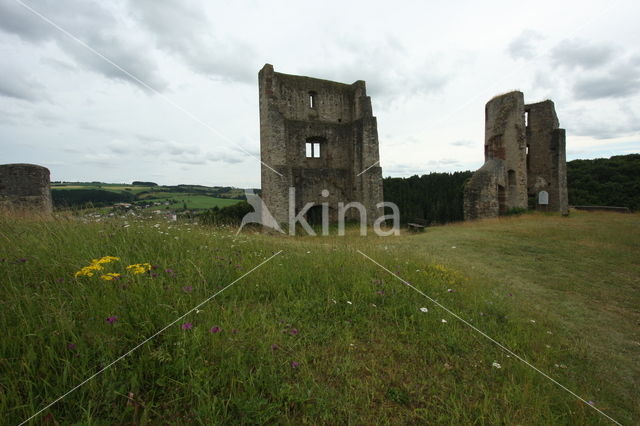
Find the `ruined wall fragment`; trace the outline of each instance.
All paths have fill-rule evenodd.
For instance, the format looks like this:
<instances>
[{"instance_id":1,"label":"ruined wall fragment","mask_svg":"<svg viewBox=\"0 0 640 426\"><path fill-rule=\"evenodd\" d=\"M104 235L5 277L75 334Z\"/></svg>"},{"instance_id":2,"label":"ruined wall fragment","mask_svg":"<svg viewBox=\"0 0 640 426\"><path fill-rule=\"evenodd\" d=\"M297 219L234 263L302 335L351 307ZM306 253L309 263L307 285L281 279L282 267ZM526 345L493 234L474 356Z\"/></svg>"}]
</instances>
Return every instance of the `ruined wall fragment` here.
<instances>
[{"instance_id":1,"label":"ruined wall fragment","mask_svg":"<svg viewBox=\"0 0 640 426\"><path fill-rule=\"evenodd\" d=\"M359 201L365 206L369 223L380 215L375 205L382 201L382 177L379 159L377 125L376 119L372 114L371 99L366 94L366 86L364 81L347 84L318 79L275 72L272 65L266 64L259 73L260 124L262 197L267 207L279 223L288 223L289 211L288 198L290 186L296 189L295 212L299 211L306 203L329 203L331 221L336 221L339 202ZM319 143L320 153L318 158L307 158L307 145L310 141ZM321 195L324 188L330 192L328 198ZM351 211L349 217L356 218L356 211ZM368 171L358 174L370 166Z\"/></svg>"},{"instance_id":2,"label":"ruined wall fragment","mask_svg":"<svg viewBox=\"0 0 640 426\"><path fill-rule=\"evenodd\" d=\"M24 210L35 213L51 214L52 210L52 202L50 186L50 173L48 169L41 166L30 164L6 164L0 166L0 208L12 210Z\"/></svg>"}]
</instances>

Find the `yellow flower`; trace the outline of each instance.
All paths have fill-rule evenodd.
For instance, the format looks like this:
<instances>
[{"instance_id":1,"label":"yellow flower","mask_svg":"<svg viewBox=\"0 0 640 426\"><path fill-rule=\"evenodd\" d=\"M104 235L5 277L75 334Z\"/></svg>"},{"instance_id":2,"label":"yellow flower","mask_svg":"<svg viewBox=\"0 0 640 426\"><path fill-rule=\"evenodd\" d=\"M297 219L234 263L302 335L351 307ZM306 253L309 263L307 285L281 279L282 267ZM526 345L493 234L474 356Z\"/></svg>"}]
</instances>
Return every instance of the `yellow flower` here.
<instances>
[{"instance_id":1,"label":"yellow flower","mask_svg":"<svg viewBox=\"0 0 640 426\"><path fill-rule=\"evenodd\" d=\"M82 268L78 271L75 274L76 277L81 276L89 276L89 277L94 275L93 271L103 270L104 268L99 264L91 264L93 265L86 266Z\"/></svg>"},{"instance_id":2,"label":"yellow flower","mask_svg":"<svg viewBox=\"0 0 640 426\"><path fill-rule=\"evenodd\" d=\"M127 270L134 274L142 274L149 271L151 269L151 265L148 263L142 263L138 264L133 264L126 267Z\"/></svg>"},{"instance_id":3,"label":"yellow flower","mask_svg":"<svg viewBox=\"0 0 640 426\"><path fill-rule=\"evenodd\" d=\"M92 264L98 264L109 263L113 261L118 261L121 259L120 258L112 256L105 256L99 259L94 259L92 260Z\"/></svg>"},{"instance_id":4,"label":"yellow flower","mask_svg":"<svg viewBox=\"0 0 640 426\"><path fill-rule=\"evenodd\" d=\"M101 264L109 263L113 261L117 261L121 259L113 256L105 256L99 259L92 259L91 264L82 268L75 273L75 277L86 276L90 277L94 275L94 271L99 271L105 269Z\"/></svg>"},{"instance_id":5,"label":"yellow flower","mask_svg":"<svg viewBox=\"0 0 640 426\"><path fill-rule=\"evenodd\" d=\"M121 275L122 274L116 273L108 273L101 276L101 279L109 281L119 279Z\"/></svg>"}]
</instances>

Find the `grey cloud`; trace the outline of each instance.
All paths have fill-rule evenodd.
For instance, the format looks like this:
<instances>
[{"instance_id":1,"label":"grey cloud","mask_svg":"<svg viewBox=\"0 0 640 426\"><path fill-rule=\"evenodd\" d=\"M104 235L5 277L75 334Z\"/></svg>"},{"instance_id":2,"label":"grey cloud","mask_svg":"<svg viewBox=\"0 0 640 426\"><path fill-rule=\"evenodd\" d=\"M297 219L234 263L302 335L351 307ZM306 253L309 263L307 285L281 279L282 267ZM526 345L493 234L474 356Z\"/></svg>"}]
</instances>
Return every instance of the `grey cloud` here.
<instances>
[{"instance_id":1,"label":"grey cloud","mask_svg":"<svg viewBox=\"0 0 640 426\"><path fill-rule=\"evenodd\" d=\"M136 133L135 138L142 142L147 143L164 143L168 142L167 140L161 137L157 137L152 135L137 134Z\"/></svg>"},{"instance_id":2,"label":"grey cloud","mask_svg":"<svg viewBox=\"0 0 640 426\"><path fill-rule=\"evenodd\" d=\"M167 83L158 75L158 68L148 51L148 46L132 37L130 31L124 31L112 13L98 3L78 0L41 0L32 4L33 9L88 45L144 82L159 90L166 89ZM56 28L18 3L10 0L0 0L0 30L15 35L28 42L37 43L53 41L79 64L86 69L100 74L107 78L125 81L146 89L145 87ZM128 34L126 39L117 34Z\"/></svg>"},{"instance_id":3,"label":"grey cloud","mask_svg":"<svg viewBox=\"0 0 640 426\"><path fill-rule=\"evenodd\" d=\"M234 148L231 153L227 152L211 152L203 149L197 145L181 143L174 141L162 141L157 143L153 150L157 155L164 156L167 160L181 164L202 165L215 162L221 162L229 164L236 164L245 161L247 155Z\"/></svg>"},{"instance_id":4,"label":"grey cloud","mask_svg":"<svg viewBox=\"0 0 640 426\"><path fill-rule=\"evenodd\" d=\"M609 71L606 75L592 76L585 77L577 81L573 86L573 94L576 99L583 100L590 100L606 98L622 98L631 96L640 92L640 68L632 60L626 64L618 66Z\"/></svg>"},{"instance_id":5,"label":"grey cloud","mask_svg":"<svg viewBox=\"0 0 640 426\"><path fill-rule=\"evenodd\" d=\"M433 53L423 54L424 60L414 63L414 58L404 47L400 41L390 36L376 42L367 44L344 43L349 37L341 35L341 41L335 44L344 50L345 61L329 61L321 65L313 64L300 70L302 74L315 76L343 82L351 82L361 79L366 80L369 95L379 98L393 99L410 95L421 94L429 94L439 92L453 77L453 72L446 73L438 68L438 64L442 63L442 57Z\"/></svg>"},{"instance_id":6,"label":"grey cloud","mask_svg":"<svg viewBox=\"0 0 640 426\"><path fill-rule=\"evenodd\" d=\"M200 73L214 79L233 82L254 83L256 78L255 73L258 64L254 64L255 52L251 46L226 34L224 41L211 31L215 24L208 20L201 4L197 4L193 1L177 0L164 1L161 8L155 0L130 0L129 5L136 20L151 32L156 39L157 47L179 57L196 72Z\"/></svg>"},{"instance_id":7,"label":"grey cloud","mask_svg":"<svg viewBox=\"0 0 640 426\"><path fill-rule=\"evenodd\" d=\"M46 95L44 86L37 81L33 76L29 74L23 69L7 61L2 61L0 65L0 96L8 97L32 102L44 100L49 100Z\"/></svg>"},{"instance_id":8,"label":"grey cloud","mask_svg":"<svg viewBox=\"0 0 640 426\"><path fill-rule=\"evenodd\" d=\"M107 149L111 151L112 153L122 155L133 153L134 149L131 144L125 141L121 140L114 140L107 145Z\"/></svg>"},{"instance_id":9,"label":"grey cloud","mask_svg":"<svg viewBox=\"0 0 640 426\"><path fill-rule=\"evenodd\" d=\"M23 120L24 118L24 114L13 111L7 110L3 110L0 114L0 124L17 124Z\"/></svg>"},{"instance_id":10,"label":"grey cloud","mask_svg":"<svg viewBox=\"0 0 640 426\"><path fill-rule=\"evenodd\" d=\"M637 122L631 122L625 121L616 123L614 122L599 120L594 120L586 123L576 123L576 125L570 129L572 133L578 136L588 136L597 139L609 139L640 134L640 124Z\"/></svg>"},{"instance_id":11,"label":"grey cloud","mask_svg":"<svg viewBox=\"0 0 640 426\"><path fill-rule=\"evenodd\" d=\"M209 157L210 161L215 162L221 162L229 164L237 164L246 161L247 156L237 155L232 155L221 153L223 154L211 154Z\"/></svg>"},{"instance_id":12,"label":"grey cloud","mask_svg":"<svg viewBox=\"0 0 640 426\"><path fill-rule=\"evenodd\" d=\"M573 39L575 40L564 40L559 43L552 49L550 54L552 63L555 67L563 66L569 68L595 69L604 65L610 61L614 52L613 46L602 44L595 44L582 40Z\"/></svg>"},{"instance_id":13,"label":"grey cloud","mask_svg":"<svg viewBox=\"0 0 640 426\"><path fill-rule=\"evenodd\" d=\"M616 138L640 134L640 116L628 102L622 102L617 105L618 112L614 120L609 116L602 116L596 111L589 109L584 109L568 111L567 124L567 131L569 135L585 136L592 137L596 139L607 139Z\"/></svg>"},{"instance_id":14,"label":"grey cloud","mask_svg":"<svg viewBox=\"0 0 640 426\"><path fill-rule=\"evenodd\" d=\"M422 164L416 164L398 163L383 167L383 170L386 175L398 175L402 176L419 175L427 174L431 172L444 172L459 168L460 163L457 159L446 159L432 160Z\"/></svg>"},{"instance_id":15,"label":"grey cloud","mask_svg":"<svg viewBox=\"0 0 640 426\"><path fill-rule=\"evenodd\" d=\"M92 123L86 121L82 121L76 124L79 129L96 132L107 135L117 135L119 132L113 129L108 128L100 125L96 125Z\"/></svg>"},{"instance_id":16,"label":"grey cloud","mask_svg":"<svg viewBox=\"0 0 640 426\"><path fill-rule=\"evenodd\" d=\"M454 146L467 147L473 146L477 143L476 142L469 140L456 140L458 141L451 142L450 145Z\"/></svg>"},{"instance_id":17,"label":"grey cloud","mask_svg":"<svg viewBox=\"0 0 640 426\"><path fill-rule=\"evenodd\" d=\"M507 51L510 56L515 59L531 59L537 56L536 49L536 42L544 38L542 34L532 30L525 30L511 42L507 47Z\"/></svg>"}]
</instances>

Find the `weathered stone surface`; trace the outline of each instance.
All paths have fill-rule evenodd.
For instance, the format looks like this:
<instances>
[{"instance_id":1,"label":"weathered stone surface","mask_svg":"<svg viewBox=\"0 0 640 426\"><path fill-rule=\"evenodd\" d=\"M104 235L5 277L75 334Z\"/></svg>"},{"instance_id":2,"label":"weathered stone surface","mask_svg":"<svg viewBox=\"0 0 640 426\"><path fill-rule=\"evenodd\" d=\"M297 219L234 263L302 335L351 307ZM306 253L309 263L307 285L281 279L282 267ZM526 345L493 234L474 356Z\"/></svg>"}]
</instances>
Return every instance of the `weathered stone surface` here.
<instances>
[{"instance_id":1,"label":"weathered stone surface","mask_svg":"<svg viewBox=\"0 0 640 426\"><path fill-rule=\"evenodd\" d=\"M23 209L38 213L50 214L52 211L52 203L50 187L50 173L48 169L41 166L30 164L6 164L0 166L0 208L17 209Z\"/></svg>"},{"instance_id":2,"label":"weathered stone surface","mask_svg":"<svg viewBox=\"0 0 640 426\"><path fill-rule=\"evenodd\" d=\"M495 217L513 208L541 208L547 211L557 211L564 214L568 212L567 200L565 130L560 128L553 102L548 100L543 102L525 105L522 92L514 91L494 98L487 103L485 110L485 165L476 172L465 188L465 199L464 203L465 219ZM542 206L537 203L538 195L542 190L548 193L549 204ZM502 161L502 167L496 167L495 160ZM490 176L497 173L501 176Z\"/></svg>"},{"instance_id":3,"label":"weathered stone surface","mask_svg":"<svg viewBox=\"0 0 640 426\"><path fill-rule=\"evenodd\" d=\"M528 191L530 198L535 200L539 191L547 191L549 195L549 203L547 207L548 211L558 211L564 214L568 211L568 206L566 182L566 164L565 131L559 128L559 122L555 110L554 104L550 99L542 102L525 105L525 110L528 116L527 129L527 147ZM529 207L538 208L537 204Z\"/></svg>"},{"instance_id":4,"label":"weathered stone surface","mask_svg":"<svg viewBox=\"0 0 640 426\"><path fill-rule=\"evenodd\" d=\"M475 172L465 188L464 207L465 217L470 219L475 218L494 217L505 212L499 209L504 209L505 185L505 169L504 160L500 159L489 159L485 163L479 170Z\"/></svg>"},{"instance_id":5,"label":"weathered stone surface","mask_svg":"<svg viewBox=\"0 0 640 426\"><path fill-rule=\"evenodd\" d=\"M366 94L365 81L346 84L301 76L289 75L275 72L272 65L266 64L259 73L259 84L262 198L274 218L281 223L288 223L289 211L288 199L290 186L296 189L296 214L307 203L329 203L330 222L337 220L338 202L348 203L354 201L362 203L366 208L368 221L372 222L379 214L376 204L382 201L382 174L379 165L378 139L376 118L372 114L371 99ZM320 143L320 158L308 158L305 151L307 141ZM355 218L357 213L353 208L347 218ZM326 189L330 194L325 198L321 192ZM373 165L367 172L358 174ZM276 170L281 176L269 168Z\"/></svg>"}]
</instances>

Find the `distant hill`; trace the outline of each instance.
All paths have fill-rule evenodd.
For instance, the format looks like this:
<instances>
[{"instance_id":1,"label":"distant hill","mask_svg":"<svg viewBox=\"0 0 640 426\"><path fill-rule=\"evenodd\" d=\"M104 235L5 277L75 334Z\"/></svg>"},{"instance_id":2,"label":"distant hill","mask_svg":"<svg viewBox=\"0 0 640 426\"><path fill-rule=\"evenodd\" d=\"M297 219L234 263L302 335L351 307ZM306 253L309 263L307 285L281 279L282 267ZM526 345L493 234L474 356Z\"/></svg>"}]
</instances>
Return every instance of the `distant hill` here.
<instances>
[{"instance_id":1,"label":"distant hill","mask_svg":"<svg viewBox=\"0 0 640 426\"><path fill-rule=\"evenodd\" d=\"M188 185L160 186L153 182L145 182L137 181L130 185L95 182L56 182L52 183L52 196L55 208L82 207L88 206L97 207L110 206L117 203L125 203L142 208L173 210L203 210L212 208L229 206L237 203L245 198L243 189L231 187L210 187L199 185Z\"/></svg>"},{"instance_id":2,"label":"distant hill","mask_svg":"<svg viewBox=\"0 0 640 426\"><path fill-rule=\"evenodd\" d=\"M570 205L623 206L635 211L640 210L640 153L589 160L574 160L567 163L567 174Z\"/></svg>"}]
</instances>

